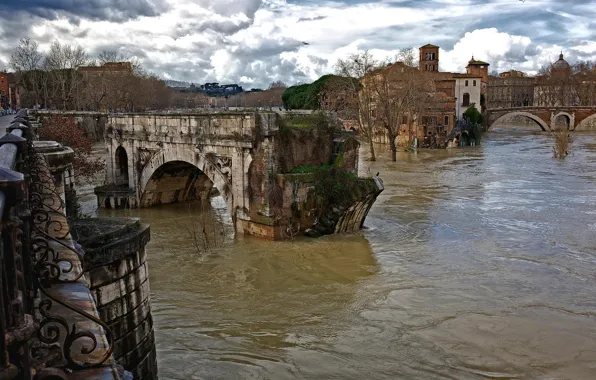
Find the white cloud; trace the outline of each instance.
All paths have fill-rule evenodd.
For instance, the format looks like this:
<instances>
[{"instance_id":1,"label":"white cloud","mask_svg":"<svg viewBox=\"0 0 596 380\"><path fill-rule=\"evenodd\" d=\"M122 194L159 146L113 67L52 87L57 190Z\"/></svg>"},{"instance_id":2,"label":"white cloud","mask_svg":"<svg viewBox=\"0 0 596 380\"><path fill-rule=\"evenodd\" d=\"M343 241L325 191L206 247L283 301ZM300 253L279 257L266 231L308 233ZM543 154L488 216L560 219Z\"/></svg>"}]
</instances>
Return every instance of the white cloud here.
<instances>
[{"instance_id":1,"label":"white cloud","mask_svg":"<svg viewBox=\"0 0 596 380\"><path fill-rule=\"evenodd\" d=\"M524 3L510 0L479 1L423 0L412 2L369 1L353 4L340 1L289 3L284 0L169 0L162 13L121 20L108 19L71 18L69 13L58 13L58 17L46 19L32 13L26 15L32 26L21 31L39 41L42 49L47 49L53 39L84 46L89 52L96 53L105 49L120 49L138 57L149 70L164 77L201 83L209 81L236 82L263 87L273 80L282 80L289 83L312 80L333 70L333 65L338 59L356 51L368 49L379 59L394 55L399 48L430 43L441 45L441 69L451 71L463 71L471 56L491 63L491 70L503 71L514 68L532 72L556 58L562 48L570 60L596 58L592 21L596 16L594 0L590 0L591 6L576 4L571 0L532 0ZM4 33L0 35L0 44L12 48L18 40ZM0 63L9 61L10 48L0 52ZM576 23L569 23L569 16L575 17ZM11 25L7 24L0 29L8 30ZM0 14L0 25L6 22ZM538 15L529 21L528 15Z\"/></svg>"}]
</instances>

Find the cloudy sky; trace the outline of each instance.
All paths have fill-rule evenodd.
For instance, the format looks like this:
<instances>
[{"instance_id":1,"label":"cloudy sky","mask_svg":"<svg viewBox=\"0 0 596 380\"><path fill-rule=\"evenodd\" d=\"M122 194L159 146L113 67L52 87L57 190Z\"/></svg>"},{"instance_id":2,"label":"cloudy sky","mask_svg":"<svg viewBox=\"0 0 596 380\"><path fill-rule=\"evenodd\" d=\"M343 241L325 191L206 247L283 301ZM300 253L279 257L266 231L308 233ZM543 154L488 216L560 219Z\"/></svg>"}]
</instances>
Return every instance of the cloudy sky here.
<instances>
[{"instance_id":1,"label":"cloudy sky","mask_svg":"<svg viewBox=\"0 0 596 380\"><path fill-rule=\"evenodd\" d=\"M146 69L164 78L202 83L212 81L223 83L240 83L248 87L265 87L272 81L281 80L289 84L311 81L323 74L332 72L334 62L350 53L367 49L380 58L394 55L399 48L432 43L441 46L440 65L442 71L464 71L466 62L472 57L490 62L492 71L504 71L512 68L532 72L544 64L557 59L561 49L570 62L580 59L596 59L596 0L348 0L326 1L304 0L0 0L0 69L7 67L11 51L21 37L28 36L39 43L41 50L47 50L53 40L84 46L92 57L104 50L117 50L140 59Z\"/></svg>"}]
</instances>

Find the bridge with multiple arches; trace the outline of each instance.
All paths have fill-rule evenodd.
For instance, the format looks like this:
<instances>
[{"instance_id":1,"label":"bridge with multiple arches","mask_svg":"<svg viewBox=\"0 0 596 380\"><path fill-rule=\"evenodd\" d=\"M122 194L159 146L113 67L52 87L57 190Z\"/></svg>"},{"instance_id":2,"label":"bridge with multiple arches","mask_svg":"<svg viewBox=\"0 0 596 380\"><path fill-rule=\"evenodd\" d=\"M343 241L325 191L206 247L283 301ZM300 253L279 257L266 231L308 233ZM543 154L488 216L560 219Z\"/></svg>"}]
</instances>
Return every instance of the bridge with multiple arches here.
<instances>
[{"instance_id":1,"label":"bridge with multiple arches","mask_svg":"<svg viewBox=\"0 0 596 380\"><path fill-rule=\"evenodd\" d=\"M585 106L571 106L549 107L530 106L525 107L488 109L486 112L486 128L489 129L496 124L507 121L514 117L523 117L531 120L543 131L550 131L556 129L565 128L571 131L596 130L596 106L587 107Z\"/></svg>"}]
</instances>

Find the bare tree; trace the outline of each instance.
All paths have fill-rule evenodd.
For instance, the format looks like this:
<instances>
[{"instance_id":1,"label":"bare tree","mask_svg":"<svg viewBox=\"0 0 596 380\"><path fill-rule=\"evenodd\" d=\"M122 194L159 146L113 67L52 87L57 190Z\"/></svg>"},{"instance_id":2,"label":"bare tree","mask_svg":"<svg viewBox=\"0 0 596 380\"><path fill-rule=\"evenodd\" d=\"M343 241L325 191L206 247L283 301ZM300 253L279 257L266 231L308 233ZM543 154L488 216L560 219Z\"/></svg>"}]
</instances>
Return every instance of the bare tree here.
<instances>
[{"instance_id":1,"label":"bare tree","mask_svg":"<svg viewBox=\"0 0 596 380\"><path fill-rule=\"evenodd\" d=\"M51 46L45 60L45 68L51 78L53 83L57 88L62 109L68 109L67 104L74 100L76 109L77 94L81 87L82 78L77 71L79 67L84 65L87 61L87 55L84 49L79 46L72 46L68 44L62 45L59 41L54 41Z\"/></svg>"},{"instance_id":2,"label":"bare tree","mask_svg":"<svg viewBox=\"0 0 596 380\"><path fill-rule=\"evenodd\" d=\"M121 52L115 51L105 50L100 52L97 58L99 65L104 65L107 63L125 62L131 65L133 74L138 75L147 75L141 64L141 63L137 57L125 54Z\"/></svg>"},{"instance_id":3,"label":"bare tree","mask_svg":"<svg viewBox=\"0 0 596 380\"><path fill-rule=\"evenodd\" d=\"M554 158L564 159L569 153L569 151L573 142L573 136L570 131L565 128L561 128L550 131L551 138L553 139L553 154Z\"/></svg>"},{"instance_id":4,"label":"bare tree","mask_svg":"<svg viewBox=\"0 0 596 380\"><path fill-rule=\"evenodd\" d=\"M9 63L10 68L17 72L21 81L21 85L28 91L33 93L35 105L39 105L42 91L42 85L44 73L42 72L43 56L38 50L38 44L27 37L20 39L18 46L12 52Z\"/></svg>"},{"instance_id":5,"label":"bare tree","mask_svg":"<svg viewBox=\"0 0 596 380\"><path fill-rule=\"evenodd\" d=\"M283 81L279 80L280 81L276 81L272 82L269 86L269 89L278 88L285 88L288 86Z\"/></svg>"},{"instance_id":6,"label":"bare tree","mask_svg":"<svg viewBox=\"0 0 596 380\"><path fill-rule=\"evenodd\" d=\"M366 52L349 55L346 59L341 59L336 63L335 68L336 73L343 77L355 79L356 80L350 80L331 82L335 87L326 89L330 92L330 96L340 97L344 97L346 100L344 109L356 116L359 127L359 131L365 136L369 144L370 150L370 160L375 162L376 158L373 141L374 133L374 121L373 112L374 92L373 88L362 85L362 81L377 68L378 63L367 50Z\"/></svg>"},{"instance_id":7,"label":"bare tree","mask_svg":"<svg viewBox=\"0 0 596 380\"><path fill-rule=\"evenodd\" d=\"M229 228L216 214L210 206L208 201L204 200L199 202L193 203L187 202L188 218L181 227L186 230L188 238L198 254L207 254L220 247L226 244L229 233Z\"/></svg>"},{"instance_id":8,"label":"bare tree","mask_svg":"<svg viewBox=\"0 0 596 380\"><path fill-rule=\"evenodd\" d=\"M426 121L421 120L421 116L428 116L434 112L435 99L438 95L432 78L428 73L420 71L415 65L415 60L412 49L408 48L400 51L397 57L399 61L395 63L388 63L371 73L364 82L364 88L370 88L373 93L373 102L372 106L375 124L385 130L389 141L392 161L396 161L397 145L396 140L402 126L406 125L408 136L408 143L412 144L413 134L417 136L419 126ZM430 116L429 121L434 117Z\"/></svg>"},{"instance_id":9,"label":"bare tree","mask_svg":"<svg viewBox=\"0 0 596 380\"><path fill-rule=\"evenodd\" d=\"M106 63L115 62L119 62L128 61L127 57L123 54L119 52L115 51L105 50L98 54L97 59L100 65L104 65Z\"/></svg>"}]
</instances>

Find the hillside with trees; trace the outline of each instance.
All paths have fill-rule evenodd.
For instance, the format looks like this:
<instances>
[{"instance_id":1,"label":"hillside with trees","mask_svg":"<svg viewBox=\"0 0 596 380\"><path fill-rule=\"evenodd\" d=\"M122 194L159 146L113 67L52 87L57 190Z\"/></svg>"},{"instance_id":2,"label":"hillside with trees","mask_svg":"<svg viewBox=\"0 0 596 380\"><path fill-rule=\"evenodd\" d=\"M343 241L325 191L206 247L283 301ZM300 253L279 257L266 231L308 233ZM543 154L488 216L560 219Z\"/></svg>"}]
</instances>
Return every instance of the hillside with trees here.
<instances>
[{"instance_id":1,"label":"hillside with trees","mask_svg":"<svg viewBox=\"0 0 596 380\"><path fill-rule=\"evenodd\" d=\"M339 78L338 76L330 74L321 77L312 83L308 84L301 84L289 87L285 91L282 96L283 105L287 109L299 109L316 110L321 108L320 101L328 83L333 80Z\"/></svg>"}]
</instances>

